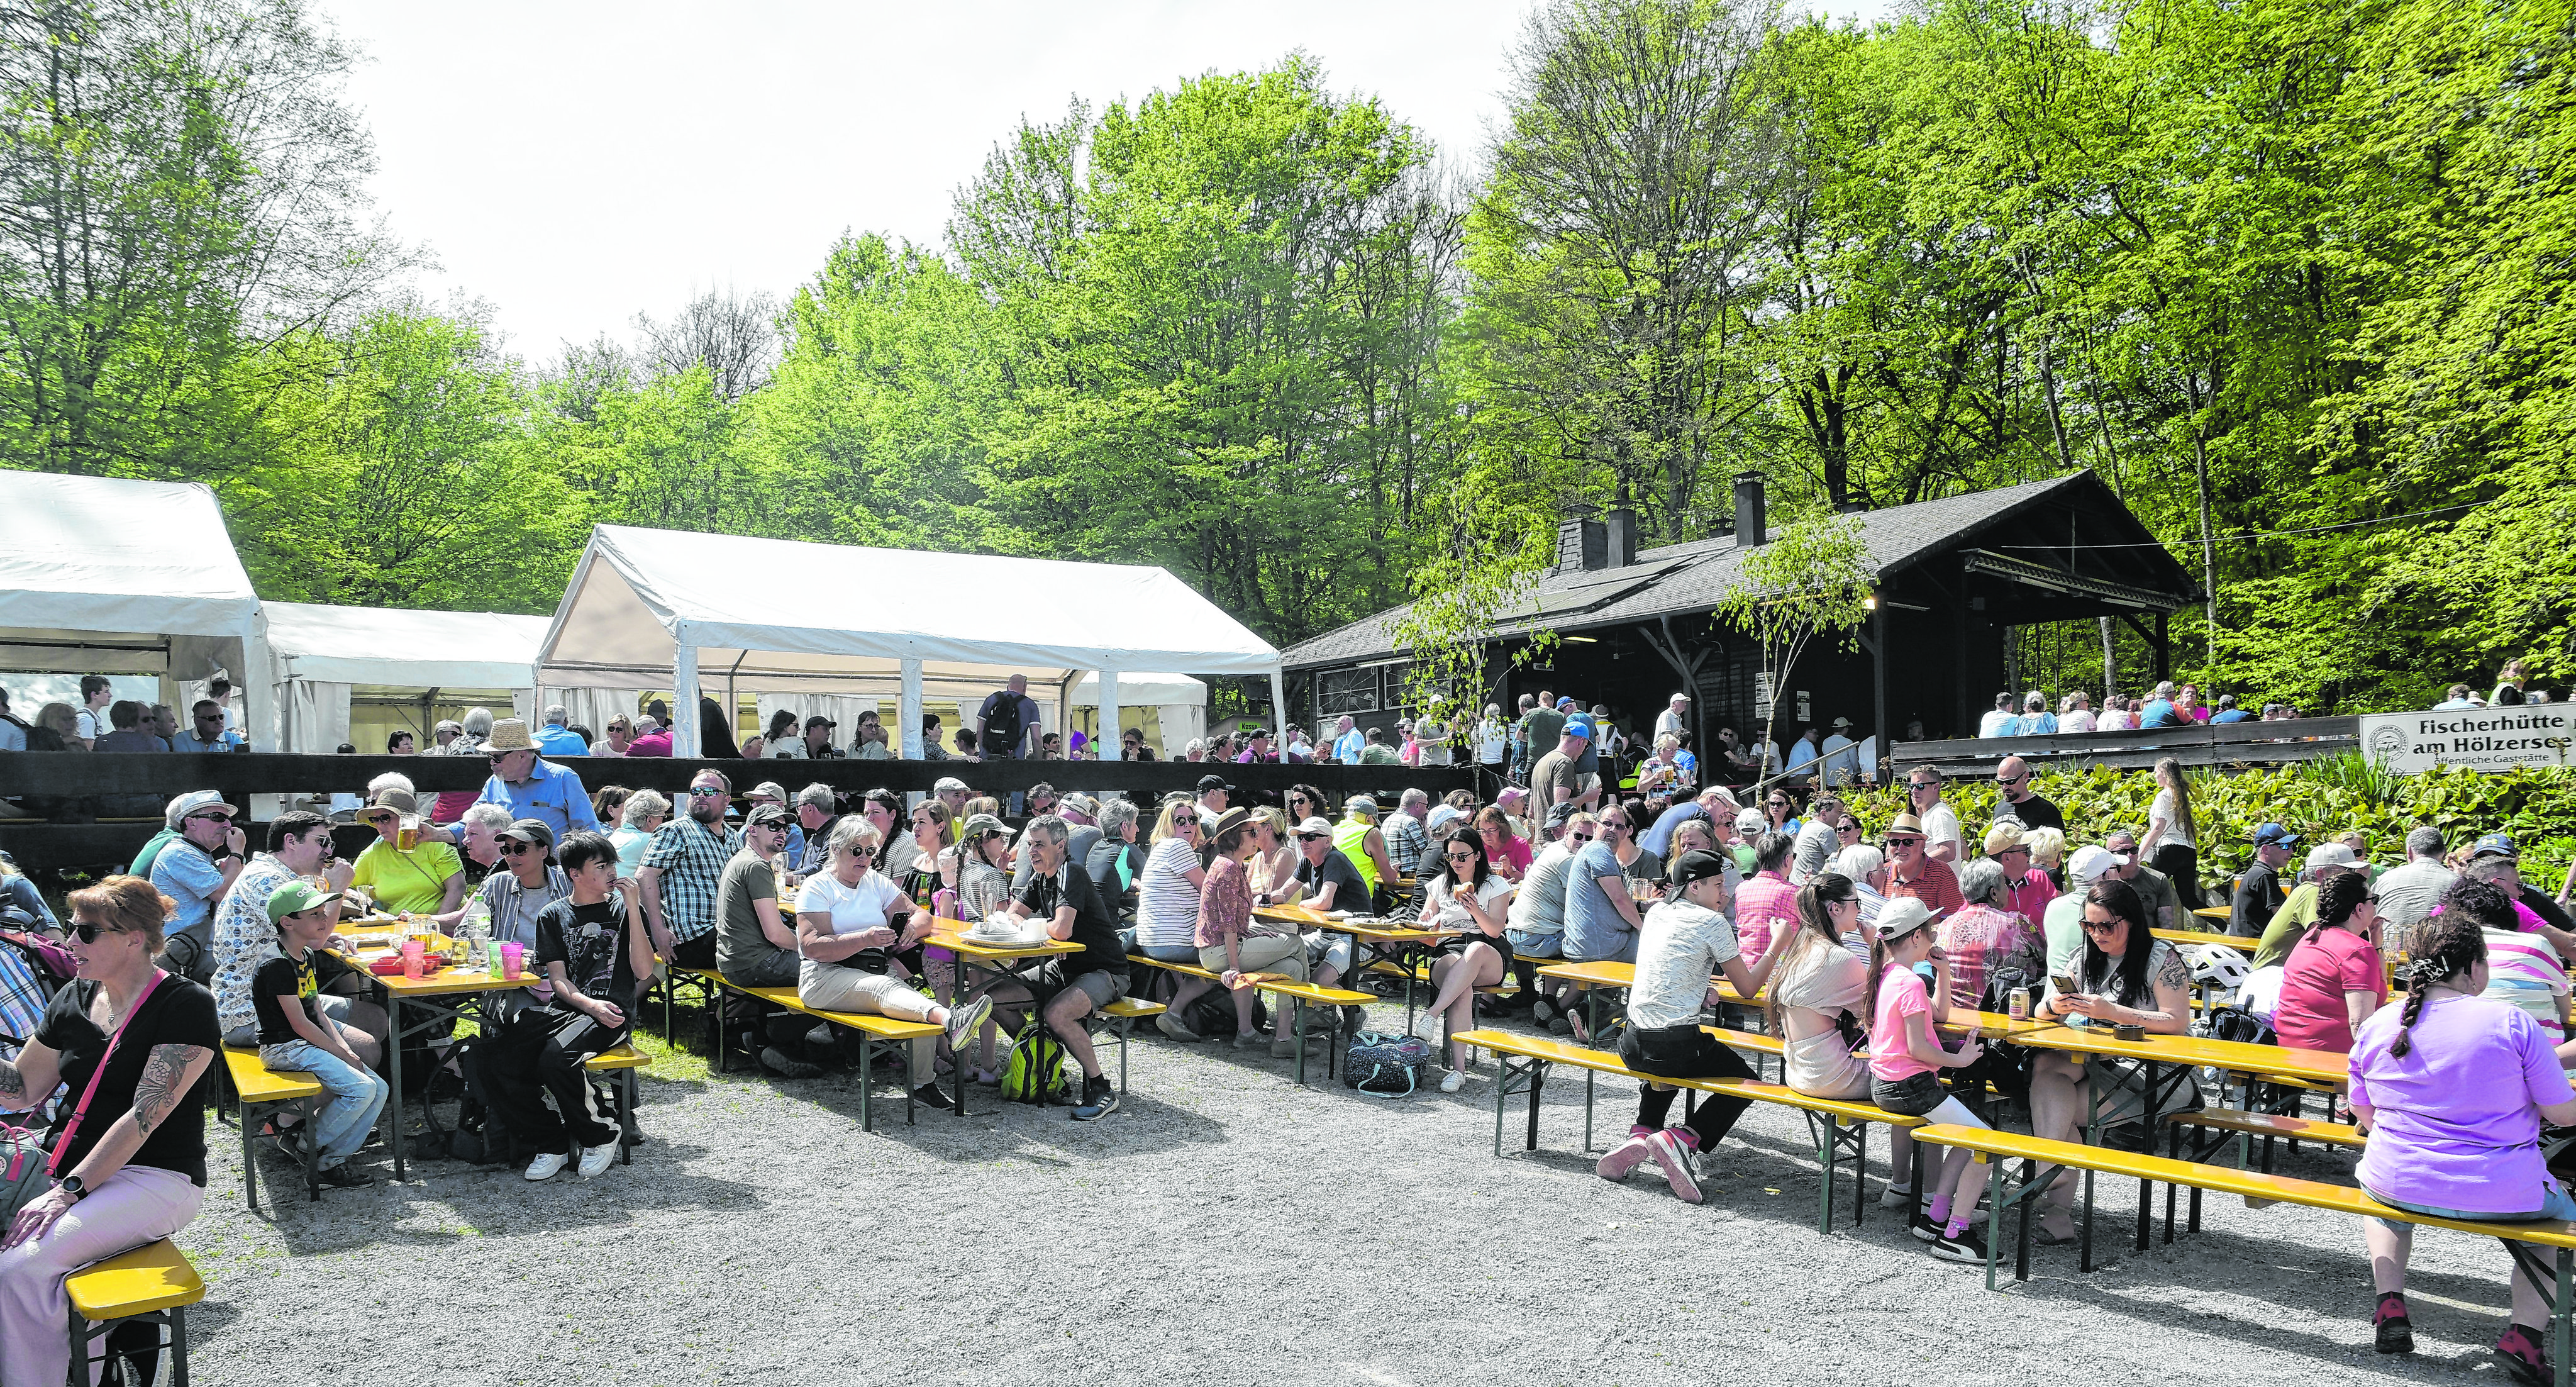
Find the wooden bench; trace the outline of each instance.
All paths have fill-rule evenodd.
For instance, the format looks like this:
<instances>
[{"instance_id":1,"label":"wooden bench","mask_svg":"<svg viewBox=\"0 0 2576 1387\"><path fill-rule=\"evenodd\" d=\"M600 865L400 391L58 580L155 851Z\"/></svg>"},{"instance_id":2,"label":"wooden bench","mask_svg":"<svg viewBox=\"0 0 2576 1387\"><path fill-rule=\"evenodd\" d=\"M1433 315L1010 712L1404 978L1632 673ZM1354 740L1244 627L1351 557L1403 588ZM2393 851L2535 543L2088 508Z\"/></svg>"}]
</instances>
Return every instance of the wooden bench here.
<instances>
[{"instance_id":1,"label":"wooden bench","mask_svg":"<svg viewBox=\"0 0 2576 1387\"><path fill-rule=\"evenodd\" d=\"M615 1074L618 1124L620 1129L620 1164L631 1164L633 1142L627 1138L634 1130L634 1114L640 1097L637 1071L651 1066L651 1057L636 1049L630 1039L611 1050L592 1057L585 1062L585 1071L592 1074Z\"/></svg>"},{"instance_id":2,"label":"wooden bench","mask_svg":"<svg viewBox=\"0 0 2576 1387\"><path fill-rule=\"evenodd\" d=\"M2027 1279L2029 1203L2063 1169L2097 1171L2243 1197L2251 1204L2281 1203L2457 1230L2500 1239L2550 1307L2550 1353L2560 1387L2569 1383L2570 1309L2576 1302L2576 1224L2558 1221L2492 1222L2452 1219L2396 1209L2355 1187L2174 1160L1996 1130L1931 1123L1913 1132L1917 1144L1968 1149L1989 1166L1989 1196L1993 1213L1988 1241L1987 1286L1996 1287L2001 1222L2008 1205L2021 1204L2017 1279ZM2014 1158L2025 1162L2020 1189L2007 1194L2005 1165Z\"/></svg>"},{"instance_id":3,"label":"wooden bench","mask_svg":"<svg viewBox=\"0 0 2576 1387\"><path fill-rule=\"evenodd\" d=\"M694 974L708 987L714 999L729 991L858 1032L861 1037L861 1113L863 1130L873 1132L873 1067L880 1049L909 1044L915 1039L942 1037L945 1027L929 1022L915 1022L879 1015L830 1011L803 1004L796 987L743 987L730 983L714 970L674 970ZM718 1002L710 1004L710 1040L719 1073L728 1069L729 1054L722 1031L722 1005ZM907 1074L905 1091L907 1125L915 1125L917 1105L912 1093L920 1084L933 1082L933 1076Z\"/></svg>"},{"instance_id":4,"label":"wooden bench","mask_svg":"<svg viewBox=\"0 0 2576 1387\"><path fill-rule=\"evenodd\" d=\"M1672 1078L1643 1074L1628 1067L1617 1054L1543 1037L1531 1037L1493 1030L1466 1031L1457 1040L1502 1055L1504 1072L1497 1086L1495 1151L1500 1157L1506 1105L1511 1093L1525 1090L1528 1096L1527 1149L1536 1149L1539 1106L1545 1070L1552 1063L1582 1068L1586 1077L1585 1151L1590 1152L1595 1076L1609 1074L1679 1088L1688 1093L1736 1098L1800 1109L1807 1114L1822 1175L1818 1231L1829 1234L1834 1218L1834 1188L1838 1165L1847 1157L1852 1161L1855 1184L1854 1219L1856 1226L1866 1213L1866 1134L1869 1123L1909 1129L1921 1126L1921 1118L1897 1115L1863 1102L1819 1098L1761 1080ZM1730 1045L1740 1048L1780 1047L1774 1038L1703 1027ZM1923 1189L1923 1152L1916 1149L1913 1188Z\"/></svg>"},{"instance_id":5,"label":"wooden bench","mask_svg":"<svg viewBox=\"0 0 2576 1387\"><path fill-rule=\"evenodd\" d=\"M1292 1028L1296 1083L1305 1084L1306 1057L1304 1007L1313 1006L1330 1008L1336 1016L1341 1007L1362 1007L1380 999L1370 993L1264 976L1252 984L1258 990L1286 1000L1290 1005L1286 1023ZM1178 975L1206 980L1222 986L1222 975L1193 965L1152 959L1142 954L1130 954L1131 964L1153 967ZM1327 1045L1327 1082L1338 1075L1338 1046Z\"/></svg>"},{"instance_id":6,"label":"wooden bench","mask_svg":"<svg viewBox=\"0 0 2576 1387\"><path fill-rule=\"evenodd\" d=\"M235 1097L236 1120L241 1135L246 1204L257 1210L257 1165L255 1143L261 1117L280 1108L298 1109L309 1129L321 1106L326 1091L311 1074L301 1071L271 1071L260 1059L256 1050L225 1045L222 1049L225 1071ZM309 1149L309 1143L299 1143L306 1146L298 1159L305 1172L309 1201L319 1200L318 1152Z\"/></svg>"},{"instance_id":7,"label":"wooden bench","mask_svg":"<svg viewBox=\"0 0 2576 1387\"><path fill-rule=\"evenodd\" d=\"M68 1383L85 1385L93 1380L88 1366L110 1355L94 1345L128 1321L143 1320L159 1329L154 1355L166 1349L173 1361L169 1380L181 1387L189 1382L185 1310L203 1299L207 1289L191 1263L172 1241L166 1238L75 1271L63 1279L69 1300L68 1331L71 1350Z\"/></svg>"}]
</instances>

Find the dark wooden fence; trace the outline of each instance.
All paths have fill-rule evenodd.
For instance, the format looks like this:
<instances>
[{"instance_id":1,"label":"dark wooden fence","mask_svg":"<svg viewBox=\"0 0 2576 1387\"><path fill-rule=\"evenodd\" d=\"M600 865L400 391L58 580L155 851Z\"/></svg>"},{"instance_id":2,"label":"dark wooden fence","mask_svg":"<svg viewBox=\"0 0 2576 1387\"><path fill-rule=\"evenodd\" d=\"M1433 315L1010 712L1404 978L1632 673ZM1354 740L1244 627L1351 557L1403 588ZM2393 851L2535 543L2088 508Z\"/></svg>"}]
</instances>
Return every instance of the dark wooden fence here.
<instances>
[{"instance_id":1,"label":"dark wooden fence","mask_svg":"<svg viewBox=\"0 0 2576 1387\"><path fill-rule=\"evenodd\" d=\"M2038 769L2077 770L2103 765L2119 769L2145 769L2167 755L2193 767L2270 766L2334 755L2359 748L2358 717L2314 717L2294 720L2017 737L1894 743L1890 757L1898 774L1918 765L1930 765L1946 775L1986 775L2006 756L2021 756Z\"/></svg>"},{"instance_id":2,"label":"dark wooden fence","mask_svg":"<svg viewBox=\"0 0 2576 1387\"><path fill-rule=\"evenodd\" d=\"M384 771L403 773L422 792L479 790L490 776L483 757L255 754L161 755L64 752L0 755L0 795L51 810L47 820L0 820L0 843L28 872L124 862L158 828L158 816L114 818L99 814L99 801L119 795L165 803L183 792L210 789L247 808L247 796L355 793ZM1498 786L1481 784L1475 767L1425 768L1187 762L747 760L685 760L661 758L560 758L592 790L611 784L679 795L702 769L724 773L737 796L763 781L776 781L791 793L818 781L848 795L878 788L927 793L943 778L954 777L978 793L1006 794L1045 782L1061 792L1119 792L1143 804L1172 791L1194 791L1201 777L1218 773L1237 789L1236 803L1279 803L1290 785L1310 783L1334 802L1357 792L1387 796L1412 786L1437 796L1462 787L1488 799Z\"/></svg>"}]
</instances>

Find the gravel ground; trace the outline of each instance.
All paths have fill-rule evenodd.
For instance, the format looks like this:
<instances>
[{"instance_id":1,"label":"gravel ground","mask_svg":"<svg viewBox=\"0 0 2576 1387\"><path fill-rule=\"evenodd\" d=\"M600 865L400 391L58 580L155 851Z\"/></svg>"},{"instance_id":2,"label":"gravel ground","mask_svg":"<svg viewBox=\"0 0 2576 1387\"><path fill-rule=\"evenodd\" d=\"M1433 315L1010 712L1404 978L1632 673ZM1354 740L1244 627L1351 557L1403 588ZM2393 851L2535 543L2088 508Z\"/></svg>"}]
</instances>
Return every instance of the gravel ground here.
<instances>
[{"instance_id":1,"label":"gravel ground","mask_svg":"<svg viewBox=\"0 0 2576 1387\"><path fill-rule=\"evenodd\" d=\"M1703 1207L1672 1199L1650 1163L1621 1187L1599 1180L1581 1152L1581 1084L1550 1083L1539 1152L1492 1156L1494 1070L1489 1059L1461 1094L1393 1102L1291 1082L1287 1060L1140 1035L1124 1107L1096 1125L991 1099L969 1120L929 1111L910 1129L888 1089L874 1136L859 1130L856 1080L714 1075L684 1052L647 1073L636 1162L589 1182L432 1161L405 1182L247 1213L232 1129L210 1123L214 1178L204 1212L181 1239L212 1287L191 1318L198 1379L208 1383L548 1383L1049 1382L1691 1384L1753 1376L1770 1383L2017 1383L2103 1377L2125 1382L2327 1383L2362 1374L2393 1381L2498 1380L2487 1350L2504 1323L2506 1256L2493 1242L2435 1231L2420 1236L2412 1292L2420 1353L2386 1360L2369 1350L2369 1289L2359 1227L2336 1215L2210 1199L2203 1233L2133 1257L2120 1216L2136 1186L2105 1182L2096 1275L2077 1277L2073 1250L2034 1249L2034 1280L1988 1295L1980 1271L1930 1260L1886 1211L1822 1238L1814 1230L1816 1175L1800 1116L1758 1104L1706 1164ZM1624 1132L1633 1086L1604 1080L1599 1133ZM2346 1180L2348 1162L2324 1155L2286 1161L2283 1172ZM266 1152L262 1180L291 1178L284 1158Z\"/></svg>"}]
</instances>

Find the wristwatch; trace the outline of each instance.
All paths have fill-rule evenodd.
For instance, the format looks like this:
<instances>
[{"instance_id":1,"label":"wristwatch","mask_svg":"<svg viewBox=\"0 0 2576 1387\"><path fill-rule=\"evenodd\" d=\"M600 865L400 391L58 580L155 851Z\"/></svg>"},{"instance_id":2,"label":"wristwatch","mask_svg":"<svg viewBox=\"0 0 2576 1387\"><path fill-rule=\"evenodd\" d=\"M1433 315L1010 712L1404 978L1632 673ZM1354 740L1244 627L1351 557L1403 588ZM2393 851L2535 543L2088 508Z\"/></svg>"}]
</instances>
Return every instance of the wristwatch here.
<instances>
[{"instance_id":1,"label":"wristwatch","mask_svg":"<svg viewBox=\"0 0 2576 1387\"><path fill-rule=\"evenodd\" d=\"M81 1178L76 1173L61 1177L56 1184L56 1189L69 1193L77 1201L85 1197L87 1189Z\"/></svg>"}]
</instances>

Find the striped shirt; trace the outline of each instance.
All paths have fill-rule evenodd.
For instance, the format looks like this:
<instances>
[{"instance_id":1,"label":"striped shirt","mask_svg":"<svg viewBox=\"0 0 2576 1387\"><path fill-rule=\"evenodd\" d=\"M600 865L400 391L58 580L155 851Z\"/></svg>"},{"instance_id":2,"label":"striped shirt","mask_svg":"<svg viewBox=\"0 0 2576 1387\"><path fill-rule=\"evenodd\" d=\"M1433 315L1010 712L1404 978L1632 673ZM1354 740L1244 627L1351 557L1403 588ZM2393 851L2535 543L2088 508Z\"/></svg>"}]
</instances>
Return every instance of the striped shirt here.
<instances>
[{"instance_id":1,"label":"striped shirt","mask_svg":"<svg viewBox=\"0 0 2576 1387\"><path fill-rule=\"evenodd\" d=\"M1138 886L1139 895L1137 943L1140 947L1195 946L1201 888L1189 882L1188 873L1200 867L1195 849L1183 838L1168 838L1153 846Z\"/></svg>"},{"instance_id":2,"label":"striped shirt","mask_svg":"<svg viewBox=\"0 0 2576 1387\"><path fill-rule=\"evenodd\" d=\"M2483 996L2509 1002L2533 1016L2553 1046L2564 1040L2564 1028L2559 1018L2560 999L2569 996L2570 982L2562 964L2543 938L2534 934L2488 929L2481 930L2487 945L2490 981Z\"/></svg>"}]
</instances>

